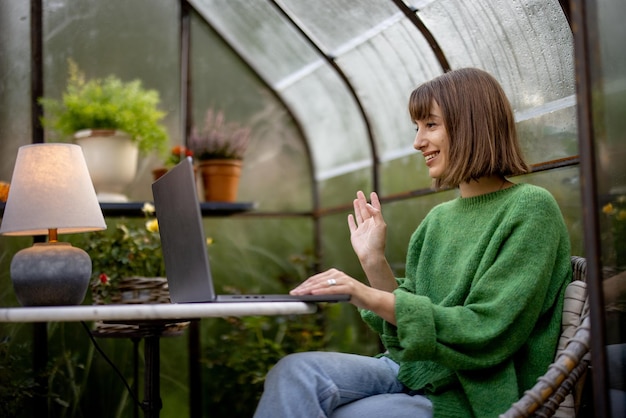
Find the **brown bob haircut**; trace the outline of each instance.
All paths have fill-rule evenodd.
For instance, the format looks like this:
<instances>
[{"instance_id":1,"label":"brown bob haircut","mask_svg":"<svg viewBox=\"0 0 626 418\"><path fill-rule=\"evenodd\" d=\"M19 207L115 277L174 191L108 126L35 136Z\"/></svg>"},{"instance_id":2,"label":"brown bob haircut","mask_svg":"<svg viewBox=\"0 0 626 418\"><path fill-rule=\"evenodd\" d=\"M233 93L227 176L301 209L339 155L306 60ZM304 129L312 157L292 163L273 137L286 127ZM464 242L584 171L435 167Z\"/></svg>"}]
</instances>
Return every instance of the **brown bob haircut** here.
<instances>
[{"instance_id":1,"label":"brown bob haircut","mask_svg":"<svg viewBox=\"0 0 626 418\"><path fill-rule=\"evenodd\" d=\"M493 175L510 176L529 172L530 168L524 160L519 145L512 108L502 88L495 78L485 71L474 68L463 68L448 72L421 85L412 92L409 101L409 111L412 121L424 120L429 117L433 101L439 105L449 137L449 153L448 166L442 176L434 181L433 185L436 189L457 187L462 183L478 179L485 176Z\"/></svg>"}]
</instances>

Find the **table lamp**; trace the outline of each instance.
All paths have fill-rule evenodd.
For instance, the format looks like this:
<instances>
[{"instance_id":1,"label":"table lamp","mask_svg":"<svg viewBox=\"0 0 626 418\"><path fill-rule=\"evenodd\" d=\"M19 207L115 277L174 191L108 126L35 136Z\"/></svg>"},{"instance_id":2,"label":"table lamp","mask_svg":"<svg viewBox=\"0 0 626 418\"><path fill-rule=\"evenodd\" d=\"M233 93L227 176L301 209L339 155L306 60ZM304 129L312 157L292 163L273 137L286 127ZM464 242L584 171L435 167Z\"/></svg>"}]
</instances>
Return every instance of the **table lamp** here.
<instances>
[{"instance_id":1,"label":"table lamp","mask_svg":"<svg viewBox=\"0 0 626 418\"><path fill-rule=\"evenodd\" d=\"M10 186L10 190L0 228L0 234L10 236L48 235L48 241L35 244L16 253L11 262L10 273L17 299L24 306L78 305L82 303L89 284L92 266L89 255L84 251L69 244L57 241L57 234L86 232L106 229L106 225L80 146L73 144L47 143L23 146L19 148Z\"/></svg>"}]
</instances>

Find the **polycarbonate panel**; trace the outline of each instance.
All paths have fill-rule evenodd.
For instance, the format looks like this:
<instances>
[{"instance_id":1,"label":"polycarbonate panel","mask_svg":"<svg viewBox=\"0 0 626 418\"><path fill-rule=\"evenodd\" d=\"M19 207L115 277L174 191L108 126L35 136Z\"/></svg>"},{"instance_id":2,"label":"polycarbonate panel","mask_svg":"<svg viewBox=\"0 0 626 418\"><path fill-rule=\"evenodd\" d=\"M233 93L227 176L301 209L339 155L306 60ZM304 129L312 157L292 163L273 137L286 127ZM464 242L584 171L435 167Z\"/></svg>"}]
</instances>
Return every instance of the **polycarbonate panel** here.
<instances>
[{"instance_id":1,"label":"polycarbonate panel","mask_svg":"<svg viewBox=\"0 0 626 418\"><path fill-rule=\"evenodd\" d=\"M372 158L371 149L362 116L359 112L353 97L347 93L344 85L328 66L324 66L281 91L285 101L303 125L312 155L315 169L315 177L318 181L350 172L354 170L372 165Z\"/></svg>"},{"instance_id":2,"label":"polycarbonate panel","mask_svg":"<svg viewBox=\"0 0 626 418\"><path fill-rule=\"evenodd\" d=\"M43 2L44 76L44 96L59 99L66 86L68 66L67 59L73 59L84 72L87 79L114 75L125 81L140 79L144 88L158 90L161 101L159 108L167 112L163 122L167 129L172 142L177 142L181 138L179 64L180 48L179 3L168 0L140 0L129 2L122 0L112 0L104 2L95 2L88 0L57 0ZM140 201L152 200L151 184L153 180L151 170L163 164L160 157L152 156L152 158L140 158L137 176L126 192L131 200ZM50 132L46 132L46 141L59 140Z\"/></svg>"},{"instance_id":3,"label":"polycarbonate panel","mask_svg":"<svg viewBox=\"0 0 626 418\"><path fill-rule=\"evenodd\" d=\"M251 128L250 145L245 155L238 196L239 201L255 202L258 211L310 211L312 206L312 173L305 140L297 129L291 116L284 107L255 74L236 54L206 23L200 16L193 14L191 22L191 79L193 84L191 93L192 103L190 111L193 116L194 125L201 128L208 108L222 111L229 122L235 122Z\"/></svg>"},{"instance_id":4,"label":"polycarbonate panel","mask_svg":"<svg viewBox=\"0 0 626 418\"><path fill-rule=\"evenodd\" d=\"M238 291L242 293L285 293L299 283L307 278L313 259L313 222L310 218L298 217L271 218L233 217L207 217L203 221L207 237L211 238L211 243L208 248L212 272L218 293L230 293Z\"/></svg>"},{"instance_id":5,"label":"polycarbonate panel","mask_svg":"<svg viewBox=\"0 0 626 418\"><path fill-rule=\"evenodd\" d=\"M599 79L596 82L602 91L594 91L594 110L599 113L594 122L594 129L598 162L601 172L598 177L600 193L611 194L614 199L626 199L626 138L626 54L624 50L624 45L626 30L623 20L626 4L622 1L598 2L599 51L591 51L598 54L601 67L597 69ZM617 266L621 269L626 269L626 237L621 237L624 256Z\"/></svg>"},{"instance_id":6,"label":"polycarbonate panel","mask_svg":"<svg viewBox=\"0 0 626 418\"><path fill-rule=\"evenodd\" d=\"M297 19L298 24L321 48L324 52L332 56L337 56L341 54L341 50L347 45L354 43L361 43L361 37L369 38L371 33L377 33L403 16L399 9L391 1L369 0L348 1L326 0L317 0L313 2L309 0L278 0L277 3L290 15Z\"/></svg>"},{"instance_id":7,"label":"polycarbonate panel","mask_svg":"<svg viewBox=\"0 0 626 418\"><path fill-rule=\"evenodd\" d=\"M403 193L410 191L430 188L432 184L432 180L428 174L428 170L421 152L413 150L412 154L386 162L381 163L380 168L380 184L378 192L381 196Z\"/></svg>"},{"instance_id":8,"label":"polycarbonate panel","mask_svg":"<svg viewBox=\"0 0 626 418\"><path fill-rule=\"evenodd\" d=\"M319 56L290 23L289 24L267 0L231 0L227 1L217 0L190 0L189 2L234 48L240 54L251 63L260 76L270 84L276 84L298 72L311 66L315 67L323 64Z\"/></svg>"},{"instance_id":9,"label":"polycarbonate panel","mask_svg":"<svg viewBox=\"0 0 626 418\"><path fill-rule=\"evenodd\" d=\"M364 120L354 99L340 77L278 11L266 1L251 2L240 0L225 2L210 0L194 0L192 3L210 23L224 36L227 41L280 95L302 127L312 155L314 178L318 180L338 176L356 169L372 166L372 155Z\"/></svg>"},{"instance_id":10,"label":"polycarbonate panel","mask_svg":"<svg viewBox=\"0 0 626 418\"><path fill-rule=\"evenodd\" d=\"M553 112L547 113L542 116L517 122L517 127L521 145L524 155L529 163L534 164L573 156L578 154L578 146L576 109L573 106Z\"/></svg>"},{"instance_id":11,"label":"polycarbonate panel","mask_svg":"<svg viewBox=\"0 0 626 418\"><path fill-rule=\"evenodd\" d=\"M548 103L575 94L575 89L572 32L557 0L442 0L431 3L420 9L418 15L432 32L447 58L452 68L472 66L481 68L490 72L501 82L515 110L521 111Z\"/></svg>"},{"instance_id":12,"label":"polycarbonate panel","mask_svg":"<svg viewBox=\"0 0 626 418\"><path fill-rule=\"evenodd\" d=\"M324 208L342 206L346 206L351 207L357 190L361 190L367 193L373 190L371 168L367 168L354 170L346 174L329 178L319 182L320 199Z\"/></svg>"},{"instance_id":13,"label":"polycarbonate panel","mask_svg":"<svg viewBox=\"0 0 626 418\"><path fill-rule=\"evenodd\" d=\"M355 46L337 58L337 62L344 70L352 82L370 121L378 155L379 161L384 162L416 153L412 146L415 134L415 126L408 113L408 99L412 90L422 83L440 74L441 68L430 47L421 34L407 19L403 18L363 43Z\"/></svg>"},{"instance_id":14,"label":"polycarbonate panel","mask_svg":"<svg viewBox=\"0 0 626 418\"><path fill-rule=\"evenodd\" d=\"M336 62L349 79L365 111L373 136L378 160L384 162L416 152L412 147L414 128L408 116L407 108L408 96L416 86L440 73L441 69L429 45L417 29L392 2L369 1L365 2L337 2L330 0L313 3L301 0L284 0L279 2L286 12L296 17L298 23L309 36L328 54L334 57Z\"/></svg>"},{"instance_id":15,"label":"polycarbonate panel","mask_svg":"<svg viewBox=\"0 0 626 418\"><path fill-rule=\"evenodd\" d=\"M29 9L29 2L10 2L2 1L0 5L0 137L0 181L10 183L18 148L21 146L30 143L32 138L30 112L30 39L29 32L30 28Z\"/></svg>"},{"instance_id":16,"label":"polycarbonate panel","mask_svg":"<svg viewBox=\"0 0 626 418\"><path fill-rule=\"evenodd\" d=\"M597 27L598 33L589 33L589 40L598 40L599 50L592 49L588 52L599 59L589 59L595 66L589 70L598 77L594 84L593 105L593 128L595 137L597 192L600 205L598 214L601 228L601 266L614 269L618 274L603 282L604 298L604 306L592 306L597 312L604 313L606 354L608 376L607 380L611 407L611 418L623 417L626 403L624 394L626 370L626 316L625 272L626 268L626 220L624 216L626 197L626 142L625 138L626 124L625 112L626 106L626 53L624 53L626 2L618 0L596 2L598 21L589 25L591 29Z\"/></svg>"}]
</instances>

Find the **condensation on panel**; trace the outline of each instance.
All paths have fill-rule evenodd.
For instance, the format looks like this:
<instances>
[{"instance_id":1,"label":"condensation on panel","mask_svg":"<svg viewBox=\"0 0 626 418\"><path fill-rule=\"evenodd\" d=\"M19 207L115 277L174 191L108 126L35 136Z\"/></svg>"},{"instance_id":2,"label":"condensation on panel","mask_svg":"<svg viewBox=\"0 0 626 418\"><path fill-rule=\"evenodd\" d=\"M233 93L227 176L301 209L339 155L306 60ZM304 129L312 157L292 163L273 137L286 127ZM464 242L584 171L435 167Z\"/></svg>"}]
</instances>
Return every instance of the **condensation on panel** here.
<instances>
[{"instance_id":1,"label":"condensation on panel","mask_svg":"<svg viewBox=\"0 0 626 418\"><path fill-rule=\"evenodd\" d=\"M572 34L558 1L532 0L488 0L473 1L451 0L433 2L420 10L419 15L438 41L453 68L473 66L487 70L499 80L516 110L522 111L575 94L575 89Z\"/></svg>"},{"instance_id":2,"label":"condensation on panel","mask_svg":"<svg viewBox=\"0 0 626 418\"><path fill-rule=\"evenodd\" d=\"M408 111L408 99L412 90L420 84L440 74L442 70L429 46L417 29L404 18L363 44L356 47L338 58L338 62L350 77L360 98L363 106L370 119L379 160L384 163L414 153L412 146L415 132L415 125L410 119Z\"/></svg>"},{"instance_id":3,"label":"condensation on panel","mask_svg":"<svg viewBox=\"0 0 626 418\"><path fill-rule=\"evenodd\" d=\"M362 117L352 96L347 93L334 73L326 67L322 67L283 91L285 100L303 124L312 154L315 167L315 176L317 181L338 176L364 167L371 166L372 161L371 152L371 147Z\"/></svg>"},{"instance_id":4,"label":"condensation on panel","mask_svg":"<svg viewBox=\"0 0 626 418\"><path fill-rule=\"evenodd\" d=\"M324 51L334 56L340 55L339 51L348 45L361 43L363 38L368 38L381 31L387 26L392 25L398 16L402 16L400 10L389 1L371 0L362 0L350 2L331 0L317 0L313 2L309 0L281 0L276 3L281 4L289 14L294 16L297 20L299 25L307 34L313 38Z\"/></svg>"},{"instance_id":5,"label":"condensation on panel","mask_svg":"<svg viewBox=\"0 0 626 418\"><path fill-rule=\"evenodd\" d=\"M269 84L278 85L289 83L290 79L300 72L322 64L320 57L291 24L286 21L268 1L231 0L226 2L215 0L191 0L190 2L202 15L255 69Z\"/></svg>"}]
</instances>

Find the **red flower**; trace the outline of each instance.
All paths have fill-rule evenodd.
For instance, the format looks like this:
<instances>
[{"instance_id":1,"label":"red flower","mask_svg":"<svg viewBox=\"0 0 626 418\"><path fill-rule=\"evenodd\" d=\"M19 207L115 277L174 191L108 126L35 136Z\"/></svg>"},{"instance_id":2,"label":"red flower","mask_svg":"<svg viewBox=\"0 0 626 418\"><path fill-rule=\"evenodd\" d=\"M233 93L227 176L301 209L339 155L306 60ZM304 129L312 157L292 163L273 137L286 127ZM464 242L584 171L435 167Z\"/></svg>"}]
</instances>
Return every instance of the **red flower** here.
<instances>
[{"instance_id":1,"label":"red flower","mask_svg":"<svg viewBox=\"0 0 626 418\"><path fill-rule=\"evenodd\" d=\"M105 273L101 273L99 276L100 283L105 285L109 283L109 278Z\"/></svg>"},{"instance_id":2,"label":"red flower","mask_svg":"<svg viewBox=\"0 0 626 418\"><path fill-rule=\"evenodd\" d=\"M193 157L193 152L185 146L177 145L172 147L170 151L170 155L165 163L171 165L175 165L179 163L183 158L188 157Z\"/></svg>"}]
</instances>

